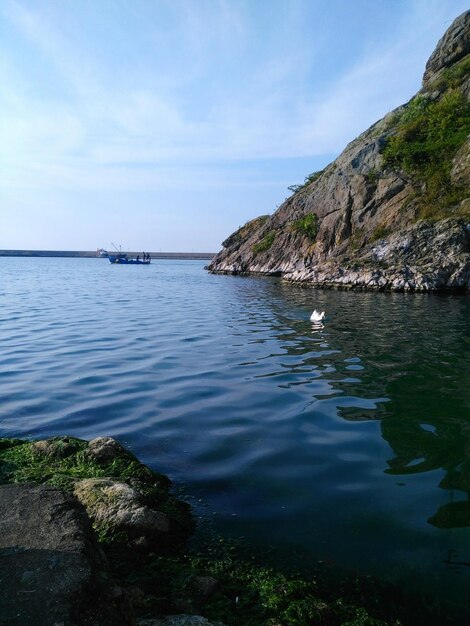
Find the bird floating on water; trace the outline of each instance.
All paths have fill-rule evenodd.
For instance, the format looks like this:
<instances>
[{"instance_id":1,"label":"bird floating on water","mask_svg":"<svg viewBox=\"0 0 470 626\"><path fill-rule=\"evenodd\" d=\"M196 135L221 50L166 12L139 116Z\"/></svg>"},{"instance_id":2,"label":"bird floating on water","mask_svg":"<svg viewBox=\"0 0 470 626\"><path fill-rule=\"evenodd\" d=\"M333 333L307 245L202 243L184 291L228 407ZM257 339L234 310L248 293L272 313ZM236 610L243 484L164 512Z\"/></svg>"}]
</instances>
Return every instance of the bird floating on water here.
<instances>
[{"instance_id":1,"label":"bird floating on water","mask_svg":"<svg viewBox=\"0 0 470 626\"><path fill-rule=\"evenodd\" d=\"M310 318L310 321L315 322L319 322L324 319L325 315L325 313L324 311L320 313L315 309L312 314Z\"/></svg>"}]
</instances>

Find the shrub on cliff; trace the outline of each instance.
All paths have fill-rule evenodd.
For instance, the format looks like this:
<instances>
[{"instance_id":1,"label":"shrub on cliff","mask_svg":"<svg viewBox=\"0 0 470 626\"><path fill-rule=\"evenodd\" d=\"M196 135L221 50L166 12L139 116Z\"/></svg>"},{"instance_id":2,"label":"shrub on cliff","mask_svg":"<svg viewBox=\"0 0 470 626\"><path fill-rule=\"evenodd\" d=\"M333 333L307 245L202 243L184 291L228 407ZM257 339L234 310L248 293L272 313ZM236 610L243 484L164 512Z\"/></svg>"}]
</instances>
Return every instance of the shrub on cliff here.
<instances>
[{"instance_id":1,"label":"shrub on cliff","mask_svg":"<svg viewBox=\"0 0 470 626\"><path fill-rule=\"evenodd\" d=\"M442 91L446 89L458 87L462 82L462 81L470 72L470 55L467 55L464 59L452 66L443 70L430 85L430 88Z\"/></svg>"},{"instance_id":2,"label":"shrub on cliff","mask_svg":"<svg viewBox=\"0 0 470 626\"><path fill-rule=\"evenodd\" d=\"M306 236L309 240L314 241L318 233L318 216L314 213L309 213L292 223L291 227L294 232L300 233Z\"/></svg>"},{"instance_id":3,"label":"shrub on cliff","mask_svg":"<svg viewBox=\"0 0 470 626\"><path fill-rule=\"evenodd\" d=\"M419 95L413 99L397 121L396 132L390 136L383 152L383 165L387 168L399 168L425 182L426 191L421 204L425 206L434 205L436 209L449 203L447 199L457 203L461 197L460 190L453 186L450 179L452 160L458 149L462 146L470 132L470 105L457 89L448 90L439 101L434 101L427 96Z\"/></svg>"},{"instance_id":4,"label":"shrub on cliff","mask_svg":"<svg viewBox=\"0 0 470 626\"><path fill-rule=\"evenodd\" d=\"M268 232L261 241L253 245L252 252L256 255L263 252L267 251L272 245L275 239L276 235L277 234L273 231Z\"/></svg>"},{"instance_id":5,"label":"shrub on cliff","mask_svg":"<svg viewBox=\"0 0 470 626\"><path fill-rule=\"evenodd\" d=\"M324 170L319 170L321 171L316 171L306 176L303 184L297 184L289 186L288 190L293 192L294 194L297 193L305 188L309 185L314 182L323 174Z\"/></svg>"}]
</instances>

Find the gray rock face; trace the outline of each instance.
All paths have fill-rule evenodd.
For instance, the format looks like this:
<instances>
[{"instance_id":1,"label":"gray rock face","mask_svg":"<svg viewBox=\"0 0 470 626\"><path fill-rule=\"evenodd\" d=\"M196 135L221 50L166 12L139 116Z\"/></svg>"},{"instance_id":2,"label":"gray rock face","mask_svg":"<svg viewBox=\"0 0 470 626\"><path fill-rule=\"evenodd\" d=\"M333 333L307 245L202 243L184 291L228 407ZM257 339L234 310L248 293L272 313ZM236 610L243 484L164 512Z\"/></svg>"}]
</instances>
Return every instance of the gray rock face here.
<instances>
[{"instance_id":1,"label":"gray rock face","mask_svg":"<svg viewBox=\"0 0 470 626\"><path fill-rule=\"evenodd\" d=\"M289 273L285 275L286 280L297 282L309 281L323 287L351 288L373 290L416 291L422 292L449 289L457 290L470 288L470 222L449 219L433 224L422 222L403 230L387 239L378 240L374 244L367 246L353 263L346 263L343 258L340 265L334 260L317 268Z\"/></svg>"},{"instance_id":2,"label":"gray rock face","mask_svg":"<svg viewBox=\"0 0 470 626\"><path fill-rule=\"evenodd\" d=\"M451 173L451 179L454 184L463 186L470 187L470 137L463 145L457 153L453 161L453 165Z\"/></svg>"},{"instance_id":3,"label":"gray rock face","mask_svg":"<svg viewBox=\"0 0 470 626\"><path fill-rule=\"evenodd\" d=\"M110 437L98 437L89 442L85 455L100 463L111 461L116 458L130 454L116 440Z\"/></svg>"},{"instance_id":4,"label":"gray rock face","mask_svg":"<svg viewBox=\"0 0 470 626\"><path fill-rule=\"evenodd\" d=\"M245 272L280 275L303 270L314 264L323 264L332 256L339 257L346 251L351 237L356 237L359 242L368 238L378 228L394 228L397 223L411 223L416 212L412 202L403 212L404 200L410 198L416 191L410 180L394 174L380 173L380 148L387 131L387 122L383 120L350 144L335 162L326 168L315 182L290 198L255 232L250 230L247 237L235 250L230 246L215 257L209 266L209 270L230 273ZM319 226L315 244L294 230L295 222L309 212L318 216ZM256 243L270 234L276 233L274 244L265 252L256 252Z\"/></svg>"},{"instance_id":5,"label":"gray rock face","mask_svg":"<svg viewBox=\"0 0 470 626\"><path fill-rule=\"evenodd\" d=\"M469 228L464 219L450 219L435 223L416 222L416 207L413 199L418 190L410 179L380 170L380 158L377 148L388 122L383 120L350 144L335 162L329 166L314 184L290 198L255 232L249 230L248 237L235 250L229 247L218 254L209 266L209 270L222 273L256 273L281 276L288 281L307 283L317 286L408 291L425 291L445 289L470 289L470 259ZM291 225L306 212L316 213L319 219L319 231L314 244L292 230ZM453 174L460 184L468 184L468 141L455 158ZM255 246L270 232L276 232L276 238L269 250L260 254L255 252Z\"/></svg>"},{"instance_id":6,"label":"gray rock face","mask_svg":"<svg viewBox=\"0 0 470 626\"><path fill-rule=\"evenodd\" d=\"M0 625L5 626L123 626L132 624L127 603L120 589L114 585L107 569L106 562L94 539L90 522L82 506L72 497L47 485L0 485Z\"/></svg>"},{"instance_id":7,"label":"gray rock face","mask_svg":"<svg viewBox=\"0 0 470 626\"><path fill-rule=\"evenodd\" d=\"M406 104L386 116L349 144L337 159L285 201L273 215L253 220L225 240L223 250L213 258L207 269L216 273L277 275L286 279L322 287L330 286L358 288L425 291L431 289L470 289L468 270L470 259L466 230L462 221L443 220L441 226L419 225L420 207L418 198L426 192L426 183L402 171L384 168L382 152L394 128L394 120L407 108ZM427 66L425 84L431 83L439 72L469 53L470 10L456 20L439 43ZM467 140L452 162L451 181L464 190L470 188L469 171L470 144ZM316 231L313 236L302 231L302 220L307 216L316 218ZM470 201L470 189L468 197L449 211L449 215L466 215ZM464 97L468 98L469 78L463 76L459 88ZM441 96L441 92L422 91L422 95L433 101ZM386 251L379 260L374 251L379 243Z\"/></svg>"},{"instance_id":8,"label":"gray rock face","mask_svg":"<svg viewBox=\"0 0 470 626\"><path fill-rule=\"evenodd\" d=\"M470 52L470 39L469 35L470 25L470 11L467 11L457 18L438 43L436 48L427 62L425 72L423 78L423 87L425 87L434 80L439 72L457 62Z\"/></svg>"}]
</instances>

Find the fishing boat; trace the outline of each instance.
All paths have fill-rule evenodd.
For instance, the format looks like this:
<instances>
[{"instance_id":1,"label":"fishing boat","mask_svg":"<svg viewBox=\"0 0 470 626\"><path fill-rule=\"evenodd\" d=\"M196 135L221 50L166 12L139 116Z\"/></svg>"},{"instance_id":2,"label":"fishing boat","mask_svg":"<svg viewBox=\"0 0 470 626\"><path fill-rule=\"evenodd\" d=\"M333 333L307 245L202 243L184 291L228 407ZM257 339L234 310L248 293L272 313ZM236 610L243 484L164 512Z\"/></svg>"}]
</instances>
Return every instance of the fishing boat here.
<instances>
[{"instance_id":1,"label":"fishing boat","mask_svg":"<svg viewBox=\"0 0 470 626\"><path fill-rule=\"evenodd\" d=\"M115 248L116 252L112 253L107 253L107 256L111 264L122 264L145 265L149 265L151 262L151 258L150 254L143 252L141 258L139 254L134 258L130 258L128 254L121 251L121 247L117 248L112 242L113 247Z\"/></svg>"},{"instance_id":2,"label":"fishing boat","mask_svg":"<svg viewBox=\"0 0 470 626\"><path fill-rule=\"evenodd\" d=\"M115 264L125 264L144 265L148 265L151 263L151 259L150 255L145 255L145 258L140 258L139 254L136 258L129 258L127 254L117 253L119 254L108 254L108 258L110 263Z\"/></svg>"}]
</instances>

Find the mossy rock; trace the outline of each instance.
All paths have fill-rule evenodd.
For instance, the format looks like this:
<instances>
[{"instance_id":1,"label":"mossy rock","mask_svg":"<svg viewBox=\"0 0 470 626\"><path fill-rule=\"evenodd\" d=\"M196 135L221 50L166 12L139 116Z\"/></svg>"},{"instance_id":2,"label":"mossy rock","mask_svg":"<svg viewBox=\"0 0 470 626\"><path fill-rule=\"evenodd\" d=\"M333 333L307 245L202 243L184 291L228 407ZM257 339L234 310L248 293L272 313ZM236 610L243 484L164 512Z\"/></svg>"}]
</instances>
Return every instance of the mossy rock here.
<instances>
[{"instance_id":1,"label":"mossy rock","mask_svg":"<svg viewBox=\"0 0 470 626\"><path fill-rule=\"evenodd\" d=\"M154 551L166 547L169 541L171 524L170 518L164 513L158 510L158 500L151 507L145 500L139 490L122 481L106 478L93 478L77 481L74 486L74 494L85 507L102 541L117 541L127 543L144 552Z\"/></svg>"},{"instance_id":2,"label":"mossy rock","mask_svg":"<svg viewBox=\"0 0 470 626\"><path fill-rule=\"evenodd\" d=\"M105 440L109 443L110 438L99 438L89 442L72 437L64 436L37 441L2 440L3 444L0 448L0 475L4 482L29 482L46 483L69 491L73 490L73 483L76 479L85 478L111 477L125 481L135 479L167 492L171 483L168 478L151 470L114 440L114 454L96 456L95 452L99 448L96 443Z\"/></svg>"},{"instance_id":3,"label":"mossy rock","mask_svg":"<svg viewBox=\"0 0 470 626\"><path fill-rule=\"evenodd\" d=\"M23 440L19 439L4 438L0 438L0 451L19 445L23 444L24 442Z\"/></svg>"},{"instance_id":4,"label":"mossy rock","mask_svg":"<svg viewBox=\"0 0 470 626\"><path fill-rule=\"evenodd\" d=\"M63 436L37 441L23 441L15 439L0 439L0 483L24 482L43 483L74 493L80 485L102 482L106 485L121 485L114 490L135 494L142 512L146 512L148 518L165 519L171 527L165 541L156 541L149 530L148 549L157 549L160 545L162 553L168 554L182 546L193 530L193 522L189 506L172 495L169 489L171 482L167 477L152 471L114 439L101 437L88 442L74 437ZM80 498L90 514L101 541L111 543L130 544L140 536L138 531L117 520L111 521L97 514L85 497ZM118 517L126 518L123 502ZM139 518L133 505L137 526Z\"/></svg>"}]
</instances>

